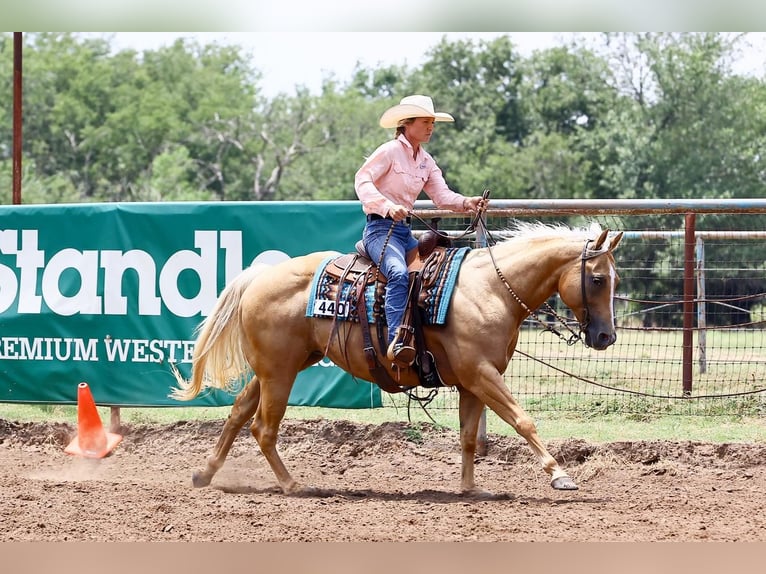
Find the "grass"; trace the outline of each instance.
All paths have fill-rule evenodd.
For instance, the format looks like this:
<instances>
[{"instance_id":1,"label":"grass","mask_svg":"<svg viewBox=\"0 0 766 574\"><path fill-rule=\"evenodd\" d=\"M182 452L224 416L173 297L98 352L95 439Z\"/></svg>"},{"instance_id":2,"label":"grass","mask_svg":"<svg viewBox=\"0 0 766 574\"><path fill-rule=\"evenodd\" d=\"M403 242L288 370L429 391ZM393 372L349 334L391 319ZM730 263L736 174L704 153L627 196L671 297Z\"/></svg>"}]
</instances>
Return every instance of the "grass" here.
<instances>
[{"instance_id":1,"label":"grass","mask_svg":"<svg viewBox=\"0 0 766 574\"><path fill-rule=\"evenodd\" d=\"M722 443L727 442L766 442L766 420L763 416L645 415L610 413L595 414L591 413L531 412L543 441L571 438L578 438L596 443L603 442L649 440L684 440ZM288 407L286 419L303 419L345 420L362 424L379 424L392 421L411 422L409 437L416 442L422 439L421 424L433 422L418 405L411 406L408 414L406 405L375 409L330 409L315 407ZM120 419L123 424L169 424L182 420L223 420L229 415L230 407L187 407L183 408L120 408ZM23 404L0 404L0 419L27 422L60 422L77 423L76 406L27 405ZM456 430L459 426L456 409L435 408L428 411L436 424ZM486 428L489 435L515 436L515 431L489 410L486 419ZM109 408L98 407L104 426L109 424L111 412Z\"/></svg>"},{"instance_id":2,"label":"grass","mask_svg":"<svg viewBox=\"0 0 766 574\"><path fill-rule=\"evenodd\" d=\"M757 391L764 388L766 353L761 352L763 345L753 343L753 338L766 338L766 330L729 330L708 332L706 348L707 363L704 372L697 360L694 364L694 400L676 397L682 394L681 333L622 330L615 346L605 353L559 344L534 329L524 329L517 353L506 372L506 382L514 395L535 421L543 440L579 438L593 442L649 440L685 440L715 442L766 442L766 393ZM458 392L441 390L425 412L415 403L408 405L406 396L384 394L384 408L351 410L310 407L288 407L286 417L293 419L335 419L367 424L379 424L390 421L411 422L407 437L414 442L422 440L421 423L434 423L458 430ZM182 420L223 420L229 415L230 407L124 408L120 410L121 422L128 424L169 424ZM62 421L77 424L76 406L0 404L0 419L37 422ZM516 432L492 412L487 412L487 434L514 436ZM110 408L99 408L106 425L110 419ZM568 376L570 372L584 380ZM736 393L754 393L740 397Z\"/></svg>"},{"instance_id":3,"label":"grass","mask_svg":"<svg viewBox=\"0 0 766 574\"><path fill-rule=\"evenodd\" d=\"M532 331L523 331L518 350L506 373L506 380L515 396L521 401L537 401L537 410L561 410L563 401L574 403L579 411L586 402L627 401L637 402L642 399L627 397L624 391L646 397L644 404L634 406L650 412L668 407L660 397L680 397L683 393L682 332L644 332L622 329L614 346L605 352L595 351L578 346L550 345L550 337L541 337ZM713 331L708 333L704 366L700 363L700 349L695 345L690 384L694 396L715 396L714 400L698 400L685 406L701 409L697 414L725 414L724 411L747 410L736 414L756 416L766 414L766 392L757 393L765 388L763 383L766 354L761 353L763 333L757 330L733 331L725 332ZM726 404L724 397L754 393L748 396L740 396ZM705 413L707 408L718 409L721 413ZM570 373L583 379L575 379Z\"/></svg>"}]
</instances>

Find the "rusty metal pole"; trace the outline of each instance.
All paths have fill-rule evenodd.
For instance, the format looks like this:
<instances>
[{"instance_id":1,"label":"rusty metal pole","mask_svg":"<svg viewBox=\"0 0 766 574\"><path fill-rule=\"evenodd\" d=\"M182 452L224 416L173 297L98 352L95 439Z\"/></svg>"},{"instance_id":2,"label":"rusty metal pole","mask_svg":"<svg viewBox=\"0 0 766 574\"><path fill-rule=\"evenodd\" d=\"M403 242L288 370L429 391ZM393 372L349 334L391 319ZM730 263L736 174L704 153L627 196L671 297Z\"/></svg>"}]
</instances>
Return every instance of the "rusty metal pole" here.
<instances>
[{"instance_id":1,"label":"rusty metal pole","mask_svg":"<svg viewBox=\"0 0 766 574\"><path fill-rule=\"evenodd\" d=\"M21 198L22 140L22 32L14 32L14 36L13 81L13 148L12 153L13 157L12 164L13 175L12 188L12 200L13 204L21 204Z\"/></svg>"},{"instance_id":2,"label":"rusty metal pole","mask_svg":"<svg viewBox=\"0 0 766 574\"><path fill-rule=\"evenodd\" d=\"M122 432L121 416L121 412L120 407L116 407L112 406L110 409L110 432L118 434Z\"/></svg>"},{"instance_id":3,"label":"rusty metal pole","mask_svg":"<svg viewBox=\"0 0 766 574\"><path fill-rule=\"evenodd\" d=\"M696 274L696 298L698 302L696 311L697 323L697 342L699 371L701 375L707 373L707 358L706 327L707 323L706 304L706 283L705 260L705 246L703 237L699 236L696 239L696 260L695 264Z\"/></svg>"},{"instance_id":4,"label":"rusty metal pole","mask_svg":"<svg viewBox=\"0 0 766 574\"><path fill-rule=\"evenodd\" d=\"M693 336L694 314L695 282L696 215L688 212L685 217L684 273L683 291L684 289L683 325L683 395L688 396L692 394L693 371Z\"/></svg>"},{"instance_id":5,"label":"rusty metal pole","mask_svg":"<svg viewBox=\"0 0 766 574\"><path fill-rule=\"evenodd\" d=\"M477 454L482 457L486 456L488 452L487 433L487 410L485 406L482 412L477 431ZM478 247L487 247L487 238L484 232L484 226L477 226L475 245ZM485 214L481 214L481 218L485 222Z\"/></svg>"}]
</instances>

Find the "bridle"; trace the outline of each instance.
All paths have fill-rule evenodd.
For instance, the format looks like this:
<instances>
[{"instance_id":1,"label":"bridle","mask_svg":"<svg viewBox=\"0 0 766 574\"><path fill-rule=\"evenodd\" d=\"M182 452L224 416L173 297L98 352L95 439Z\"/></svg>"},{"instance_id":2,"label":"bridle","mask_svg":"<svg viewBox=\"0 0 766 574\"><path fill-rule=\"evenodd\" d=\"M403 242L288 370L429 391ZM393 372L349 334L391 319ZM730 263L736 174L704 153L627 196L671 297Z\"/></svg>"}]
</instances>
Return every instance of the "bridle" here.
<instances>
[{"instance_id":1,"label":"bridle","mask_svg":"<svg viewBox=\"0 0 766 574\"><path fill-rule=\"evenodd\" d=\"M522 308L526 312L527 317L531 317L543 327L543 331L550 331L571 346L578 341L584 342L583 336L590 324L590 311L587 298L586 281L586 262L607 252L605 250L599 251L588 251L588 245L595 240L587 239L584 244L581 256L580 275L581 293L583 308L583 320L578 322L578 328L576 332L570 325L570 321L558 314L546 301L543 305L547 314L554 316L570 333L569 337L565 336L551 325L541 319L538 314L534 311L518 296L505 278L498 266L491 248L492 244L496 243L487 227L483 217L483 211L480 210L462 234L456 237L446 234L431 226L423 219L418 216L412 211L410 215L418 219L431 231L439 236L452 239L460 239L472 233L478 229L488 238L487 249L496 272L498 276L512 297ZM491 191L487 189L483 193L483 199L488 199Z\"/></svg>"},{"instance_id":2,"label":"bridle","mask_svg":"<svg viewBox=\"0 0 766 574\"><path fill-rule=\"evenodd\" d=\"M587 300L586 279L586 261L604 253L600 251L594 251L588 254L588 244L592 242L592 239L587 239L583 247L583 250L581 256L581 271L580 275L582 303L583 307L583 319L579 324L579 336L581 337L590 324L590 312Z\"/></svg>"}]
</instances>

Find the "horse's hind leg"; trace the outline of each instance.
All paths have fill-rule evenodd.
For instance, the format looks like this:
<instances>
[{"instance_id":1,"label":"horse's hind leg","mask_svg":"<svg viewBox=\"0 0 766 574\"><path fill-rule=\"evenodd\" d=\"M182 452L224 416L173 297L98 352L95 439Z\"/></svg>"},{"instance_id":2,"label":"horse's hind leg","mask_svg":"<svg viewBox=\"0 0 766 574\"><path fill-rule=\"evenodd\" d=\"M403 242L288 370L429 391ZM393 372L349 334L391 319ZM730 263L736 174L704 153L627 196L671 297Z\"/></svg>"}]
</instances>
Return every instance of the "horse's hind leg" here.
<instances>
[{"instance_id":1,"label":"horse's hind leg","mask_svg":"<svg viewBox=\"0 0 766 574\"><path fill-rule=\"evenodd\" d=\"M202 471L198 471L193 474L192 480L194 487L203 487L209 485L215 473L221 468L236 437L243 426L254 414L258 406L260 398L260 383L255 375L236 398L213 453L207 460L206 468Z\"/></svg>"},{"instance_id":2,"label":"horse's hind leg","mask_svg":"<svg viewBox=\"0 0 766 574\"><path fill-rule=\"evenodd\" d=\"M286 494L292 494L299 491L300 487L290 474L280 458L276 448L279 426L285 413L292 385L286 380L270 379L263 382L261 398L251 428L251 432L275 475L282 491Z\"/></svg>"}]
</instances>

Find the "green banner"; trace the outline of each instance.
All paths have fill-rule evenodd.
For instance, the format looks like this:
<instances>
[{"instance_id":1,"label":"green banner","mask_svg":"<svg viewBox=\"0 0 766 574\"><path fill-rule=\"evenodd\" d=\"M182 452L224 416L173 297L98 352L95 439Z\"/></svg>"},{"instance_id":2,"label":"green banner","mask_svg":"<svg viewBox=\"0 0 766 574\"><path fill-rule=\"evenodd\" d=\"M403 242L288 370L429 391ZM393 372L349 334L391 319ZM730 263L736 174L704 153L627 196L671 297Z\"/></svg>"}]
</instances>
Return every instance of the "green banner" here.
<instances>
[{"instance_id":1,"label":"green banner","mask_svg":"<svg viewBox=\"0 0 766 574\"><path fill-rule=\"evenodd\" d=\"M363 230L364 219L359 202L152 203L0 206L0 402L76 404L78 383L87 382L98 404L116 406L216 406L232 404L234 396L220 391L206 392L190 402L179 402L167 397L175 381L171 371L172 364L189 377L195 327L209 313L223 287L254 261L272 262L320 250L352 251ZM353 378L325 359L299 374L289 404L343 408L365 408L382 406L378 386Z\"/></svg>"}]
</instances>

